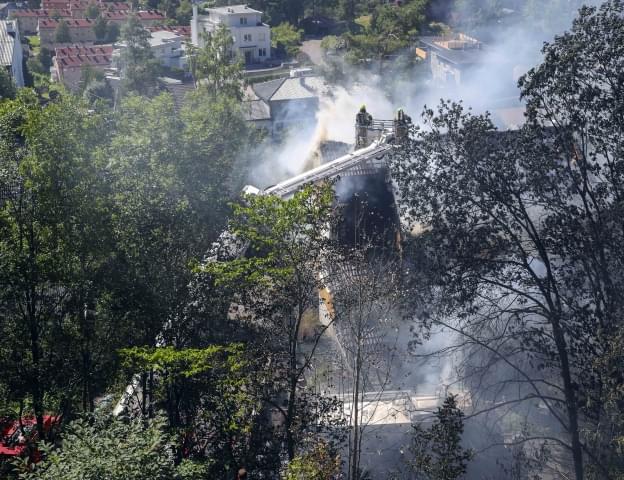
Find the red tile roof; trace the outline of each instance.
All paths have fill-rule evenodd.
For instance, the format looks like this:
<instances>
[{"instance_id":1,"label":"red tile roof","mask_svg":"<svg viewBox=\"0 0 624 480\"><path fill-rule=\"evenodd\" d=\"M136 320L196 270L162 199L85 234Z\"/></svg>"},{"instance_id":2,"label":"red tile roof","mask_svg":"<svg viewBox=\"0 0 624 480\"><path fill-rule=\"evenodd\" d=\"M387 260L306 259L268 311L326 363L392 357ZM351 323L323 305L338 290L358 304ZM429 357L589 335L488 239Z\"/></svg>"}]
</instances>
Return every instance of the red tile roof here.
<instances>
[{"instance_id":1,"label":"red tile roof","mask_svg":"<svg viewBox=\"0 0 624 480\"><path fill-rule=\"evenodd\" d=\"M109 20L125 20L128 16L128 12L126 11L103 11L105 12L101 12L101 16L106 19Z\"/></svg>"},{"instance_id":2,"label":"red tile roof","mask_svg":"<svg viewBox=\"0 0 624 480\"><path fill-rule=\"evenodd\" d=\"M64 47L57 47L55 50L55 55L58 60L63 58L79 56L85 57L94 56L111 56L113 51L113 45L95 45L91 46L78 44Z\"/></svg>"},{"instance_id":3,"label":"red tile roof","mask_svg":"<svg viewBox=\"0 0 624 480\"><path fill-rule=\"evenodd\" d=\"M113 1L111 2L99 2L98 6L99 6L101 10L108 11L127 11L132 9L131 3L125 2Z\"/></svg>"},{"instance_id":4,"label":"red tile roof","mask_svg":"<svg viewBox=\"0 0 624 480\"><path fill-rule=\"evenodd\" d=\"M94 21L89 19L81 19L67 18L62 20L67 23L69 28L93 28ZM39 19L39 29L54 29L59 25L60 21L52 19Z\"/></svg>"},{"instance_id":5,"label":"red tile roof","mask_svg":"<svg viewBox=\"0 0 624 480\"><path fill-rule=\"evenodd\" d=\"M164 19L166 18L164 14L156 10L148 10L146 11L141 11L135 12L135 15L140 19Z\"/></svg>"},{"instance_id":6,"label":"red tile roof","mask_svg":"<svg viewBox=\"0 0 624 480\"><path fill-rule=\"evenodd\" d=\"M63 70L73 68L80 68L87 65L96 66L104 66L102 67L110 66L111 62L111 55L97 55L89 56L77 55L74 56L57 59L56 63L59 69Z\"/></svg>"},{"instance_id":7,"label":"red tile roof","mask_svg":"<svg viewBox=\"0 0 624 480\"><path fill-rule=\"evenodd\" d=\"M71 17L71 12L68 10L44 9L24 9L20 10L13 10L11 13L12 16L17 17L40 17L45 18L54 15L58 14L59 17Z\"/></svg>"},{"instance_id":8,"label":"red tile roof","mask_svg":"<svg viewBox=\"0 0 624 480\"><path fill-rule=\"evenodd\" d=\"M182 36L191 37L191 26L162 26L154 26L146 28L151 32L164 31L175 33Z\"/></svg>"},{"instance_id":9,"label":"red tile roof","mask_svg":"<svg viewBox=\"0 0 624 480\"><path fill-rule=\"evenodd\" d=\"M42 1L41 5L43 9L59 9L57 8L66 9L68 6L68 1L66 0L42 0Z\"/></svg>"},{"instance_id":10,"label":"red tile roof","mask_svg":"<svg viewBox=\"0 0 624 480\"><path fill-rule=\"evenodd\" d=\"M133 12L126 10L121 10L117 11L105 11L101 12L101 16L109 20L125 20L129 15L133 14L140 20L163 20L166 18L165 15L158 11L154 10Z\"/></svg>"}]
</instances>

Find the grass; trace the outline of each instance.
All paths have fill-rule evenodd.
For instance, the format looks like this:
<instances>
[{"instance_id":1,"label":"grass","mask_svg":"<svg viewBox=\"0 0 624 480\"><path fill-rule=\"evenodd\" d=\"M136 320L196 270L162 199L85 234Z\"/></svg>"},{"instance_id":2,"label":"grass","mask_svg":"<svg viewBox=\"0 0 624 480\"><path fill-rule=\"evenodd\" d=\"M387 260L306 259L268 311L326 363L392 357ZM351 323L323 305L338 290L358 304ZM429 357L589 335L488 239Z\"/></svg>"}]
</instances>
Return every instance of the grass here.
<instances>
[{"instance_id":1,"label":"grass","mask_svg":"<svg viewBox=\"0 0 624 480\"><path fill-rule=\"evenodd\" d=\"M27 36L26 38L33 55L34 56L38 54L41 46L40 41L40 39L38 35L34 35L30 36Z\"/></svg>"}]
</instances>

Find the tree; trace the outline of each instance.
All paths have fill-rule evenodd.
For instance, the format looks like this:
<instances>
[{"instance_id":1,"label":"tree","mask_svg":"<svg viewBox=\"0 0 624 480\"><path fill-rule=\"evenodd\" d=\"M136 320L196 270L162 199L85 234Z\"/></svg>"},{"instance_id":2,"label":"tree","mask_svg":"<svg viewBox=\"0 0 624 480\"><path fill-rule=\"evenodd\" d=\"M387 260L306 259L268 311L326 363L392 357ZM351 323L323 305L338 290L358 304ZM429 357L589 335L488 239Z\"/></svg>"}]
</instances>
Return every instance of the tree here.
<instances>
[{"instance_id":1,"label":"tree","mask_svg":"<svg viewBox=\"0 0 624 480\"><path fill-rule=\"evenodd\" d=\"M83 95L86 101L92 104L98 102L102 102L109 106L113 106L114 95L114 91L106 79L101 80L95 80L88 84L84 90Z\"/></svg>"},{"instance_id":2,"label":"tree","mask_svg":"<svg viewBox=\"0 0 624 480\"><path fill-rule=\"evenodd\" d=\"M0 114L2 133L0 140L3 191L9 192L0 205L0 272L0 309L3 315L1 342L3 351L12 351L10 359L3 365L2 380L11 381L17 371L23 380L21 401L28 399L36 416L42 438L42 415L46 409L70 411L75 401L85 409L92 408L96 390L106 376L116 335L102 327L90 312L99 312L98 298L104 288L111 248L106 212L107 204L101 182L101 167L91 155L106 138L101 131L103 118L98 115L88 115L86 106L72 97L62 96L45 107L39 105L32 93L25 93L17 99L4 104Z\"/></svg>"},{"instance_id":3,"label":"tree","mask_svg":"<svg viewBox=\"0 0 624 480\"><path fill-rule=\"evenodd\" d=\"M443 404L434 415L435 419L431 427L425 429L420 425L414 425L414 438L410 451L414 458L409 463L416 473L424 475L427 480L456 480L463 477L466 472L467 463L473 458L474 454L471 450L464 449L461 445L461 439L463 431L463 412L457 406L457 398L451 395L446 398Z\"/></svg>"},{"instance_id":4,"label":"tree","mask_svg":"<svg viewBox=\"0 0 624 480\"><path fill-rule=\"evenodd\" d=\"M413 0L399 7L387 4L378 6L373 13L370 28L372 33L383 36L392 36L406 40L414 38L421 30L426 21L426 10L428 2L420 0Z\"/></svg>"},{"instance_id":5,"label":"tree","mask_svg":"<svg viewBox=\"0 0 624 480\"><path fill-rule=\"evenodd\" d=\"M435 281L444 288L445 317L435 320L458 333L473 346L483 350L480 379L497 364L512 372L501 383L493 376L488 401L496 403L501 390L517 385L514 403L521 404L538 397L565 436L550 431L541 434L571 453L576 479L582 479L593 469L603 475L608 467L598 458L613 458L613 435L620 427L605 432L599 419L612 416L604 395L606 386L624 382L606 377L605 370L594 365L617 360L608 351L621 328L621 281L618 271L624 260L618 247L624 237L620 223L607 220L621 215L622 179L620 172L621 100L617 69L622 56L610 40L622 36L622 2L612 1L599 8L582 9L571 30L544 47L544 62L521 81L522 93L527 102L529 123L517 132L497 132L488 117L466 114L459 105L443 104L436 114L428 109L423 116L429 132L420 131L394 171L410 216L428 231L418 239L435 258L440 274ZM448 314L455 314L458 321L449 321Z\"/></svg>"},{"instance_id":6,"label":"tree","mask_svg":"<svg viewBox=\"0 0 624 480\"><path fill-rule=\"evenodd\" d=\"M318 290L323 284L317 273L325 262L332 262L331 244L324 233L332 221L332 192L330 184L320 187L309 186L296 193L292 199L285 200L272 196L245 195L243 203L235 204L229 230L242 245L247 245L248 256L206 262L201 269L213 277L218 287L228 287L236 296L238 302L251 312L250 323L259 329L256 339L274 368L273 392L264 400L271 402L283 418L285 447L290 461L294 458L306 432L313 424L318 428L334 410L332 402L302 392L299 385L309 365L326 326L311 334L311 347L305 353L301 351L303 325L306 314L318 304ZM283 393L286 398L283 403L275 401Z\"/></svg>"},{"instance_id":7,"label":"tree","mask_svg":"<svg viewBox=\"0 0 624 480\"><path fill-rule=\"evenodd\" d=\"M55 43L68 43L72 42L68 23L61 19L58 24L55 30Z\"/></svg>"},{"instance_id":8,"label":"tree","mask_svg":"<svg viewBox=\"0 0 624 480\"><path fill-rule=\"evenodd\" d=\"M108 28L108 24L107 20L98 14L95 20L93 27L94 33L98 41L102 41L107 38Z\"/></svg>"},{"instance_id":9,"label":"tree","mask_svg":"<svg viewBox=\"0 0 624 480\"><path fill-rule=\"evenodd\" d=\"M15 85L11 76L5 68L0 68L0 99L9 99L14 98L16 92Z\"/></svg>"},{"instance_id":10,"label":"tree","mask_svg":"<svg viewBox=\"0 0 624 480\"><path fill-rule=\"evenodd\" d=\"M155 393L150 411L165 407L170 428L181 438L182 444L176 450L176 458L184 456L203 463L210 478L221 478L242 465L259 469L258 459L266 454L266 441L260 441L256 432L261 422L259 415L262 409L261 397L257 392L264 382L265 373L258 369L259 363L241 344L231 344L223 346L214 345L204 348L177 348L171 347L126 349L121 351L121 355L130 374L153 371L158 372L154 385ZM262 424L261 429L268 429Z\"/></svg>"},{"instance_id":11,"label":"tree","mask_svg":"<svg viewBox=\"0 0 624 480\"><path fill-rule=\"evenodd\" d=\"M339 456L332 454L330 446L327 443L320 441L308 451L301 454L289 462L286 472L284 475L284 480L331 480L338 477L340 470L340 461Z\"/></svg>"},{"instance_id":12,"label":"tree","mask_svg":"<svg viewBox=\"0 0 624 480\"><path fill-rule=\"evenodd\" d=\"M279 55L285 55L288 57L294 57L299 52L299 48L303 35L303 31L288 23L284 22L271 29L271 45Z\"/></svg>"},{"instance_id":13,"label":"tree","mask_svg":"<svg viewBox=\"0 0 624 480\"><path fill-rule=\"evenodd\" d=\"M197 85L201 89L207 91L213 98L224 96L238 100L242 99L242 62L240 58L232 58L232 52L233 40L229 30L222 25L211 34L206 33L203 37L203 46L191 49L190 56L191 61L190 68Z\"/></svg>"},{"instance_id":14,"label":"tree","mask_svg":"<svg viewBox=\"0 0 624 480\"><path fill-rule=\"evenodd\" d=\"M100 10L97 4L93 3L90 3L87 7L85 11L85 17L89 19L95 19L99 17L100 15Z\"/></svg>"},{"instance_id":15,"label":"tree","mask_svg":"<svg viewBox=\"0 0 624 480\"><path fill-rule=\"evenodd\" d=\"M122 73L122 80L121 87L124 92L134 92L143 95L151 95L156 89L156 81L160 68L158 62L154 57L149 43L150 33L144 28L139 20L135 15L131 15L123 26L121 32L121 39L124 44L120 58Z\"/></svg>"},{"instance_id":16,"label":"tree","mask_svg":"<svg viewBox=\"0 0 624 480\"><path fill-rule=\"evenodd\" d=\"M170 442L165 433L166 421L160 417L147 421L140 419L124 421L106 414L100 413L71 422L62 436L62 445L60 449L55 449L49 446L45 449L46 456L45 460L32 466L33 471L22 475L26 480L49 480L62 478L69 480L98 480L104 478L115 480L162 480L179 479L172 457L169 453Z\"/></svg>"},{"instance_id":17,"label":"tree","mask_svg":"<svg viewBox=\"0 0 624 480\"><path fill-rule=\"evenodd\" d=\"M330 269L328 282L333 295L331 300L337 339L340 343L346 365L344 371L348 372L342 380L346 385L349 405L348 471L348 480L358 480L362 479L361 456L370 423L375 421L375 414L381 398L390 385L397 389L397 378L392 375L397 369L396 359L403 357L397 348L400 332L401 306L404 293L401 285L397 282L400 263L389 254L380 254L373 246L370 238L365 245L361 245L348 254L345 264Z\"/></svg>"},{"instance_id":18,"label":"tree","mask_svg":"<svg viewBox=\"0 0 624 480\"><path fill-rule=\"evenodd\" d=\"M106 41L109 42L116 42L120 35L120 31L119 28L116 23L108 23L106 33Z\"/></svg>"},{"instance_id":19,"label":"tree","mask_svg":"<svg viewBox=\"0 0 624 480\"><path fill-rule=\"evenodd\" d=\"M192 3L188 0L182 0L179 5L176 9L175 13L175 17L179 25L189 25L192 17Z\"/></svg>"}]
</instances>

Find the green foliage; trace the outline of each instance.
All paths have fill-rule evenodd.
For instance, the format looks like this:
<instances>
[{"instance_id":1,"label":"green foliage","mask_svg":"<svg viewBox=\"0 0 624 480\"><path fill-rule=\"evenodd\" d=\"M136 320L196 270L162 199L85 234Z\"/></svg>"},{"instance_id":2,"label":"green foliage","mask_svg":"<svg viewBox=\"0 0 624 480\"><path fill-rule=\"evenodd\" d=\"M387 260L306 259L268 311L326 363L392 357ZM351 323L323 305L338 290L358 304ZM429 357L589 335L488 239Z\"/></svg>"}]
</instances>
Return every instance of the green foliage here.
<instances>
[{"instance_id":1,"label":"green foliage","mask_svg":"<svg viewBox=\"0 0 624 480\"><path fill-rule=\"evenodd\" d=\"M178 6L175 11L175 19L177 20L177 24L182 25L189 25L192 17L192 3L188 0L181 0Z\"/></svg>"},{"instance_id":2,"label":"green foliage","mask_svg":"<svg viewBox=\"0 0 624 480\"><path fill-rule=\"evenodd\" d=\"M463 431L463 413L457 406L456 397L451 395L445 399L443 406L438 408L433 424L426 430L420 425L415 425L413 443L410 449L414 458L409 462L415 472L430 480L455 480L463 477L466 472L467 463L473 458L474 454L471 450L464 449L461 445L461 438Z\"/></svg>"},{"instance_id":3,"label":"green foliage","mask_svg":"<svg viewBox=\"0 0 624 480\"><path fill-rule=\"evenodd\" d=\"M370 25L370 31L378 35L393 35L398 38L407 40L412 38L420 32L426 21L425 11L427 7L428 2L424 0L412 0L399 7L387 4L378 7L373 14Z\"/></svg>"},{"instance_id":4,"label":"green foliage","mask_svg":"<svg viewBox=\"0 0 624 480\"><path fill-rule=\"evenodd\" d=\"M62 436L62 446L58 450L48 446L45 450L46 456L45 460L32 466L34 471L20 475L21 480L55 480L59 479L74 480L172 480L180 478L174 465L170 442L165 433L166 419L159 417L151 420L137 419L127 421L106 415L98 414L77 420L68 425Z\"/></svg>"},{"instance_id":5,"label":"green foliage","mask_svg":"<svg viewBox=\"0 0 624 480\"><path fill-rule=\"evenodd\" d=\"M31 398L34 413L41 414L47 407L59 411L62 405L82 400L83 409L88 407L103 373L112 360L107 346L116 341L115 334L102 327L91 324L92 319L84 309L98 309L97 299L106 281L111 246L104 187L101 183L101 165L91 155L108 137L102 133L103 118L98 115L87 115L86 106L77 99L63 95L45 108L41 107L32 93L26 91L14 101L3 104L0 113L1 179L4 191L14 192L0 204L0 283L3 287L0 296L0 308L3 312L0 340L0 350L6 353L0 381L7 383L18 398ZM44 396L50 404L44 406Z\"/></svg>"},{"instance_id":6,"label":"green foliage","mask_svg":"<svg viewBox=\"0 0 624 480\"><path fill-rule=\"evenodd\" d=\"M92 105L99 102L102 102L109 107L113 105L114 91L106 79L101 80L97 80L90 82L84 90L83 95L84 99L90 104Z\"/></svg>"},{"instance_id":7,"label":"green foliage","mask_svg":"<svg viewBox=\"0 0 624 480\"><path fill-rule=\"evenodd\" d=\"M108 23L106 19L98 15L93 26L93 29L97 40L102 41L107 38L108 30Z\"/></svg>"},{"instance_id":8,"label":"green foliage","mask_svg":"<svg viewBox=\"0 0 624 480\"><path fill-rule=\"evenodd\" d=\"M332 453L328 444L322 441L320 441L308 451L299 455L290 462L283 477L284 480L330 480L337 477L340 472L340 460L339 456Z\"/></svg>"},{"instance_id":9,"label":"green foliage","mask_svg":"<svg viewBox=\"0 0 624 480\"><path fill-rule=\"evenodd\" d=\"M16 93L16 89L15 85L11 76L5 68L0 68L0 99L10 99L14 97Z\"/></svg>"},{"instance_id":10,"label":"green foliage","mask_svg":"<svg viewBox=\"0 0 624 480\"><path fill-rule=\"evenodd\" d=\"M89 19L96 19L100 14L100 10L97 4L93 3L89 3L85 11L85 17Z\"/></svg>"},{"instance_id":11,"label":"green foliage","mask_svg":"<svg viewBox=\"0 0 624 480\"><path fill-rule=\"evenodd\" d=\"M122 80L121 84L122 92L127 93L133 92L143 95L150 95L155 93L157 87L156 83L157 77L160 72L160 66L154 57L149 43L150 33L142 25L138 18L134 15L130 15L127 22L123 26L121 32L121 39L124 43L121 55Z\"/></svg>"},{"instance_id":12,"label":"green foliage","mask_svg":"<svg viewBox=\"0 0 624 480\"><path fill-rule=\"evenodd\" d=\"M217 284L235 285L239 288L246 285L266 288L270 287L277 291L292 284L295 275L306 269L309 260L319 253L324 241L322 234L322 225L331 223L333 193L330 186L320 187L308 186L296 193L292 199L284 200L274 196L246 195L244 203L233 204L233 216L230 223L231 232L254 252L261 252L261 256L245 257L222 263L210 263L205 266L206 270L215 275Z\"/></svg>"},{"instance_id":13,"label":"green foliage","mask_svg":"<svg viewBox=\"0 0 624 480\"><path fill-rule=\"evenodd\" d=\"M82 92L91 84L95 82L104 82L105 79L104 74L102 71L94 69L90 65L82 66L81 72L81 76L80 85Z\"/></svg>"},{"instance_id":14,"label":"green foliage","mask_svg":"<svg viewBox=\"0 0 624 480\"><path fill-rule=\"evenodd\" d=\"M66 21L61 19L55 30L55 43L69 43L72 41L68 24L67 25Z\"/></svg>"},{"instance_id":15,"label":"green foliage","mask_svg":"<svg viewBox=\"0 0 624 480\"><path fill-rule=\"evenodd\" d=\"M156 407L167 410L169 423L181 437L186 451L192 452L193 460L203 462L199 465L187 465L186 469L203 469L209 478L222 478L227 472L242 464L251 465L256 461L253 454L265 446L261 444L252 444L253 431L261 405L258 389L262 384L262 374L257 371L256 363L241 344L232 344L225 346L211 346L199 349L193 348L178 349L167 347L152 349L143 348L125 349L120 352L129 373L156 372L155 397Z\"/></svg>"},{"instance_id":16,"label":"green foliage","mask_svg":"<svg viewBox=\"0 0 624 480\"><path fill-rule=\"evenodd\" d=\"M289 57L294 57L299 51L299 47L303 37L303 31L286 22L284 22L276 26L271 29L271 44L278 54L285 55Z\"/></svg>"},{"instance_id":17,"label":"green foliage","mask_svg":"<svg viewBox=\"0 0 624 480\"><path fill-rule=\"evenodd\" d=\"M242 99L242 60L238 58L232 58L232 52L233 40L229 30L222 25L212 34L205 33L203 37L204 46L197 48L192 48L190 52L191 61L190 66L191 71L200 89L205 91L213 98L221 96L238 100Z\"/></svg>"},{"instance_id":18,"label":"green foliage","mask_svg":"<svg viewBox=\"0 0 624 480\"><path fill-rule=\"evenodd\" d=\"M283 407L276 405L285 422L284 438L289 458L293 459L298 448L310 428L319 429L337 420L336 412L338 404L329 398L322 398L299 388L298 384L310 362L311 355L301 356L298 347L304 313L318 303L318 290L323 285L315 274L324 262L331 262L334 257L331 243L324 234L333 222L333 193L331 183L321 186L306 186L288 200L266 195L246 195L241 202L234 204L229 230L242 245L247 245L247 256L204 263L200 270L210 275L217 287L236 294L242 304L253 313L254 325L258 331L254 336L254 344L272 361L274 375L270 384L274 397L285 391L288 398ZM239 320L243 325L247 323L244 317Z\"/></svg>"},{"instance_id":19,"label":"green foliage","mask_svg":"<svg viewBox=\"0 0 624 480\"><path fill-rule=\"evenodd\" d=\"M334 35L328 35L323 38L321 42L321 48L326 51L335 51L345 47L345 42L342 37L338 37Z\"/></svg>"},{"instance_id":20,"label":"green foliage","mask_svg":"<svg viewBox=\"0 0 624 480\"><path fill-rule=\"evenodd\" d=\"M117 24L112 22L107 25L106 36L106 41L109 42L113 42L117 41L120 35L120 30Z\"/></svg>"}]
</instances>

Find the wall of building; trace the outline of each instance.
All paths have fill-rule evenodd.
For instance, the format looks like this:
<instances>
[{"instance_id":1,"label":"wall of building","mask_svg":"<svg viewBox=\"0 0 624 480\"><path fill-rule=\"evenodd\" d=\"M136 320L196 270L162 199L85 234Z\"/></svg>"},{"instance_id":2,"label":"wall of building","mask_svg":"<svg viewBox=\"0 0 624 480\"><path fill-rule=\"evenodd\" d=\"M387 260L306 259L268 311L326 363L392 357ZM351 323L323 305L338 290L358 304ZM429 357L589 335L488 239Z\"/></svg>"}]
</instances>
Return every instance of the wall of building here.
<instances>
[{"instance_id":1,"label":"wall of building","mask_svg":"<svg viewBox=\"0 0 624 480\"><path fill-rule=\"evenodd\" d=\"M436 52L431 52L430 57L432 77L434 81L442 83L453 83L460 86L461 80L461 70L455 66L449 63L437 55Z\"/></svg>"},{"instance_id":2,"label":"wall of building","mask_svg":"<svg viewBox=\"0 0 624 480\"><path fill-rule=\"evenodd\" d=\"M5 31L8 36L6 45L12 48L11 57L11 65L7 67L12 78L16 86L20 87L24 87L24 81L22 65L23 65L23 53L20 38L20 33L18 21L12 20L14 21L1 21L4 23L2 31ZM10 37L14 38L13 39L12 43Z\"/></svg>"},{"instance_id":3,"label":"wall of building","mask_svg":"<svg viewBox=\"0 0 624 480\"><path fill-rule=\"evenodd\" d=\"M234 41L233 48L233 53L240 56L248 63L261 63L271 58L271 31L269 26L261 23L261 14L254 13L219 15L198 15L197 5L193 5L193 17L191 23L191 40L194 45L202 47L204 43L201 37L204 32L213 32L221 24L226 25L231 32ZM241 18L247 18L246 23L241 24Z\"/></svg>"}]
</instances>

